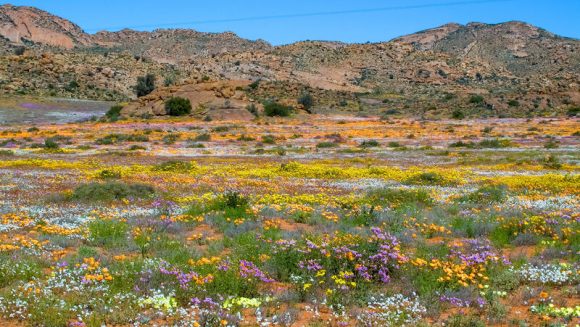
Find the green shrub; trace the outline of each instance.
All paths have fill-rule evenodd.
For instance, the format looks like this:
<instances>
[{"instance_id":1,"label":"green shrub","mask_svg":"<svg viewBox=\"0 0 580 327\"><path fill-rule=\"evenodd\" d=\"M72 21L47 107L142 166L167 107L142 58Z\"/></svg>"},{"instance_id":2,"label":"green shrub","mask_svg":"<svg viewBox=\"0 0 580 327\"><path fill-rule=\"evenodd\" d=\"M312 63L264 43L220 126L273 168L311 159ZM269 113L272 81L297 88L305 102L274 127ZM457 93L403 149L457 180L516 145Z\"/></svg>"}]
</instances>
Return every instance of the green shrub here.
<instances>
[{"instance_id":1,"label":"green shrub","mask_svg":"<svg viewBox=\"0 0 580 327\"><path fill-rule=\"evenodd\" d=\"M405 184L416 185L448 185L452 183L439 174L434 172L424 172L412 176L408 178L404 181Z\"/></svg>"},{"instance_id":2,"label":"green shrub","mask_svg":"<svg viewBox=\"0 0 580 327\"><path fill-rule=\"evenodd\" d=\"M563 165L562 164L560 161L560 159L555 155L551 154L547 156L546 156L543 161L543 166L548 169L561 169Z\"/></svg>"},{"instance_id":3,"label":"green shrub","mask_svg":"<svg viewBox=\"0 0 580 327\"><path fill-rule=\"evenodd\" d=\"M513 146L513 144L511 140L507 139L486 139L481 141L476 145L481 148L505 148Z\"/></svg>"},{"instance_id":4,"label":"green shrub","mask_svg":"<svg viewBox=\"0 0 580 327\"><path fill-rule=\"evenodd\" d=\"M151 186L144 184L129 184L121 182L108 182L104 183L89 183L78 186L73 192L71 198L75 200L94 201L110 201L128 198L148 198L155 194L155 189Z\"/></svg>"},{"instance_id":5,"label":"green shrub","mask_svg":"<svg viewBox=\"0 0 580 327\"><path fill-rule=\"evenodd\" d=\"M572 107L567 110L567 116L571 117L575 117L579 115L580 115L580 107Z\"/></svg>"},{"instance_id":6,"label":"green shrub","mask_svg":"<svg viewBox=\"0 0 580 327\"><path fill-rule=\"evenodd\" d=\"M468 202L481 204L485 204L500 203L505 201L508 194L508 190L507 186L503 185L488 185L481 187L477 190L467 195L463 196L458 200L461 202Z\"/></svg>"},{"instance_id":7,"label":"green shrub","mask_svg":"<svg viewBox=\"0 0 580 327\"><path fill-rule=\"evenodd\" d=\"M455 119L464 119L465 117L465 115L461 110L457 109L452 112L452 118Z\"/></svg>"},{"instance_id":8,"label":"green shrub","mask_svg":"<svg viewBox=\"0 0 580 327\"><path fill-rule=\"evenodd\" d=\"M166 101L165 106L166 113L171 116L180 116L187 115L191 113L192 107L190 100L185 98L177 97L172 97Z\"/></svg>"},{"instance_id":9,"label":"green shrub","mask_svg":"<svg viewBox=\"0 0 580 327\"><path fill-rule=\"evenodd\" d=\"M360 147L365 148L374 147L378 147L380 145L378 141L374 140L364 140L360 145Z\"/></svg>"},{"instance_id":10,"label":"green shrub","mask_svg":"<svg viewBox=\"0 0 580 327\"><path fill-rule=\"evenodd\" d=\"M391 205L395 207L410 205L414 204L423 205L429 205L433 203L433 199L427 191L422 189L405 189L383 188L368 191L367 196L371 203L371 204L384 206L385 205Z\"/></svg>"},{"instance_id":11,"label":"green shrub","mask_svg":"<svg viewBox=\"0 0 580 327\"><path fill-rule=\"evenodd\" d=\"M470 103L475 104L480 104L484 102L484 100L483 96L479 95L472 95L469 100Z\"/></svg>"},{"instance_id":12,"label":"green shrub","mask_svg":"<svg viewBox=\"0 0 580 327\"><path fill-rule=\"evenodd\" d=\"M292 106L288 106L275 102L269 102L264 105L264 114L267 116L272 117L277 116L282 117L286 117L290 115L293 110Z\"/></svg>"},{"instance_id":13,"label":"green shrub","mask_svg":"<svg viewBox=\"0 0 580 327\"><path fill-rule=\"evenodd\" d=\"M263 135L262 138L262 143L269 144L275 144L276 142L275 136L271 135Z\"/></svg>"},{"instance_id":14,"label":"green shrub","mask_svg":"<svg viewBox=\"0 0 580 327\"><path fill-rule=\"evenodd\" d=\"M508 101L508 106L513 107L518 107L520 105L519 101L515 100L512 100Z\"/></svg>"},{"instance_id":15,"label":"green shrub","mask_svg":"<svg viewBox=\"0 0 580 327\"><path fill-rule=\"evenodd\" d=\"M340 146L337 143L333 142L321 142L316 145L317 148L332 148Z\"/></svg>"},{"instance_id":16,"label":"green shrub","mask_svg":"<svg viewBox=\"0 0 580 327\"><path fill-rule=\"evenodd\" d=\"M196 136L193 140L193 141L198 142L206 142L211 140L211 135L208 133L204 133Z\"/></svg>"},{"instance_id":17,"label":"green shrub","mask_svg":"<svg viewBox=\"0 0 580 327\"><path fill-rule=\"evenodd\" d=\"M314 99L309 93L305 93L299 97L297 102L300 104L307 110L311 109L314 104Z\"/></svg>"},{"instance_id":18,"label":"green shrub","mask_svg":"<svg viewBox=\"0 0 580 327\"><path fill-rule=\"evenodd\" d=\"M135 91L137 96L140 97L145 96L149 94L154 91L155 87L155 83L156 77L152 74L146 74L148 75L138 77L137 79L137 83L134 88Z\"/></svg>"},{"instance_id":19,"label":"green shrub","mask_svg":"<svg viewBox=\"0 0 580 327\"><path fill-rule=\"evenodd\" d=\"M60 147L58 143L53 140L55 139L49 138L47 139L45 139L44 146L45 149L50 150L58 150Z\"/></svg>"},{"instance_id":20,"label":"green shrub","mask_svg":"<svg viewBox=\"0 0 580 327\"><path fill-rule=\"evenodd\" d=\"M123 107L119 105L114 105L116 106L112 106L106 113L105 116L112 121L114 121L118 120L119 117L122 109L123 109Z\"/></svg>"},{"instance_id":21,"label":"green shrub","mask_svg":"<svg viewBox=\"0 0 580 327\"><path fill-rule=\"evenodd\" d=\"M177 160L172 160L157 165L153 167L153 171L167 172L186 173L191 171L191 170L195 169L195 165L190 162L181 161Z\"/></svg>"}]
</instances>

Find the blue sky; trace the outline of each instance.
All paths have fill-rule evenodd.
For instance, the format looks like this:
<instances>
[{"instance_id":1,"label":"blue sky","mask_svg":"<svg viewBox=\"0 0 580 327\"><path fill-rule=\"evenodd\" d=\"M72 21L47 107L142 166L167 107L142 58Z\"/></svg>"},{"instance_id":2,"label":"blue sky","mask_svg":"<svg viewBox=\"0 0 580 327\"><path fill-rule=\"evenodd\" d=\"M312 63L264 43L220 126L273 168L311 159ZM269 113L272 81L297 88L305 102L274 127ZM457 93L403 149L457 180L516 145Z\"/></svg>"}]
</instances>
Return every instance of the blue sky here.
<instances>
[{"instance_id":1,"label":"blue sky","mask_svg":"<svg viewBox=\"0 0 580 327\"><path fill-rule=\"evenodd\" d=\"M158 27L169 28L189 28L209 32L232 31L245 38L266 40L274 44L284 44L302 40L333 40L349 42L383 41L450 22L465 23L473 21L493 23L515 20L525 21L564 36L580 38L580 0L365 0L350 1L342 0L293 0L289 1L265 0L222 0L218 1L180 0L102 0L96 1L74 0L12 0L11 4L34 6L75 22L88 32L94 33L99 30L118 30L125 27L141 30L152 30Z\"/></svg>"}]
</instances>

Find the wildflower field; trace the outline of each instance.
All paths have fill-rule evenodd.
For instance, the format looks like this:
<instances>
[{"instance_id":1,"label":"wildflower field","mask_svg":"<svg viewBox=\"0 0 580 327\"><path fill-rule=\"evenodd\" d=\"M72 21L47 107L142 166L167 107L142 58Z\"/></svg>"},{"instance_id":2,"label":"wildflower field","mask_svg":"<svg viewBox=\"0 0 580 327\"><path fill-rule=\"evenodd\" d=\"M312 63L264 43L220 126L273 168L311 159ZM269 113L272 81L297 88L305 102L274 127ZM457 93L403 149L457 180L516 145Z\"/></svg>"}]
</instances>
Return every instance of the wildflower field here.
<instances>
[{"instance_id":1,"label":"wildflower field","mask_svg":"<svg viewBox=\"0 0 580 327\"><path fill-rule=\"evenodd\" d=\"M312 115L308 117L264 118L249 122L200 122L181 118L0 127L0 326L506 326L575 326L580 323L579 268L580 232L580 126L577 119L509 119L424 121Z\"/></svg>"}]
</instances>

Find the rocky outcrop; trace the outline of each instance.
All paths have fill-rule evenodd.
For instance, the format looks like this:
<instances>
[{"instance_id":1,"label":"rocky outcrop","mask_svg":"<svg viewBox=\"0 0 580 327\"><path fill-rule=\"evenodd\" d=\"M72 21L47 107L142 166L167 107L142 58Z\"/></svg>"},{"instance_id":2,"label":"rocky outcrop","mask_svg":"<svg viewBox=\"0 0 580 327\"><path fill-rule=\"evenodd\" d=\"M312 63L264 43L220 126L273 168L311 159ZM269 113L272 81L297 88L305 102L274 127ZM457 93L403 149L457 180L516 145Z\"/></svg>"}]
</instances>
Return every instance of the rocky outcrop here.
<instances>
[{"instance_id":1,"label":"rocky outcrop","mask_svg":"<svg viewBox=\"0 0 580 327\"><path fill-rule=\"evenodd\" d=\"M81 45L88 45L92 42L90 36L84 33L80 27L69 21L32 7L18 7L7 4L0 6L0 35L14 43L21 44L25 42L31 42L69 49Z\"/></svg>"},{"instance_id":2,"label":"rocky outcrop","mask_svg":"<svg viewBox=\"0 0 580 327\"><path fill-rule=\"evenodd\" d=\"M140 98L124 107L121 114L124 116L162 116L166 115L165 102L172 97L179 97L189 99L192 105L192 116L203 117L208 116L213 119L223 119L226 115L229 119L238 120L248 120L255 117L245 108L249 105L254 102L248 98L243 89L250 84L250 81L231 81L221 81L191 82L176 86L159 88L149 95Z\"/></svg>"}]
</instances>

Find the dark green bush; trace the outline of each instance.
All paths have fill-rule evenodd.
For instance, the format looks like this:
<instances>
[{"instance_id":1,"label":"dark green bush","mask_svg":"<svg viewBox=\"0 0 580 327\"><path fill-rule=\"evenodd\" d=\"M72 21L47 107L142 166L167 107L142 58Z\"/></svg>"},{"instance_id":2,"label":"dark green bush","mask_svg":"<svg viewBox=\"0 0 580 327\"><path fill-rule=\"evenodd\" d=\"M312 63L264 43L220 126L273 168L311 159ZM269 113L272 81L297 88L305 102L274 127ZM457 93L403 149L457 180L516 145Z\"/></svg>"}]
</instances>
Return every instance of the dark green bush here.
<instances>
[{"instance_id":1,"label":"dark green bush","mask_svg":"<svg viewBox=\"0 0 580 327\"><path fill-rule=\"evenodd\" d=\"M360 145L360 147L365 148L374 147L378 147L380 145L378 141L374 140L364 140Z\"/></svg>"},{"instance_id":2,"label":"dark green bush","mask_svg":"<svg viewBox=\"0 0 580 327\"><path fill-rule=\"evenodd\" d=\"M191 113L192 107L190 100L185 98L177 97L173 97L166 101L165 106L166 113L171 116L180 116L187 115Z\"/></svg>"},{"instance_id":3,"label":"dark green bush","mask_svg":"<svg viewBox=\"0 0 580 327\"><path fill-rule=\"evenodd\" d=\"M480 104L484 102L484 100L483 96L479 95L472 95L469 100L470 103L475 104Z\"/></svg>"},{"instance_id":4,"label":"dark green bush","mask_svg":"<svg viewBox=\"0 0 580 327\"><path fill-rule=\"evenodd\" d=\"M297 102L300 104L307 110L311 109L314 104L314 98L308 93L303 93L305 94L301 95Z\"/></svg>"},{"instance_id":5,"label":"dark green bush","mask_svg":"<svg viewBox=\"0 0 580 327\"><path fill-rule=\"evenodd\" d=\"M114 105L116 106L112 106L106 113L105 116L112 121L114 121L118 120L119 117L122 109L123 109L123 107L119 105Z\"/></svg>"},{"instance_id":6,"label":"dark green bush","mask_svg":"<svg viewBox=\"0 0 580 327\"><path fill-rule=\"evenodd\" d=\"M461 110L457 109L452 112L452 118L455 119L464 119L465 117L465 115Z\"/></svg>"},{"instance_id":7,"label":"dark green bush","mask_svg":"<svg viewBox=\"0 0 580 327\"><path fill-rule=\"evenodd\" d=\"M282 117L286 117L290 115L293 110L292 106L288 106L275 102L269 102L271 103L266 103L264 106L264 114L267 116L272 117L277 116Z\"/></svg>"},{"instance_id":8,"label":"dark green bush","mask_svg":"<svg viewBox=\"0 0 580 327\"><path fill-rule=\"evenodd\" d=\"M367 197L373 205L392 205L395 207L408 205L412 204L429 205L433 203L433 199L427 191L422 189L405 189L383 188L368 191Z\"/></svg>"},{"instance_id":9,"label":"dark green bush","mask_svg":"<svg viewBox=\"0 0 580 327\"><path fill-rule=\"evenodd\" d=\"M472 203L483 204L500 203L505 201L508 194L508 190L507 186L503 185L487 185L481 187L477 190L467 195L463 196L458 200L461 202L470 202Z\"/></svg>"},{"instance_id":10,"label":"dark green bush","mask_svg":"<svg viewBox=\"0 0 580 327\"><path fill-rule=\"evenodd\" d=\"M140 97L145 96L149 94L154 91L155 87L155 83L156 77L152 74L146 74L148 75L138 77L137 79L137 83L134 88L135 91L137 96Z\"/></svg>"},{"instance_id":11,"label":"dark green bush","mask_svg":"<svg viewBox=\"0 0 580 327\"><path fill-rule=\"evenodd\" d=\"M108 182L104 183L90 183L81 185L76 188L71 196L73 200L94 201L110 201L128 198L148 198L155 194L155 190L152 186L144 184L129 184L122 182Z\"/></svg>"}]
</instances>

